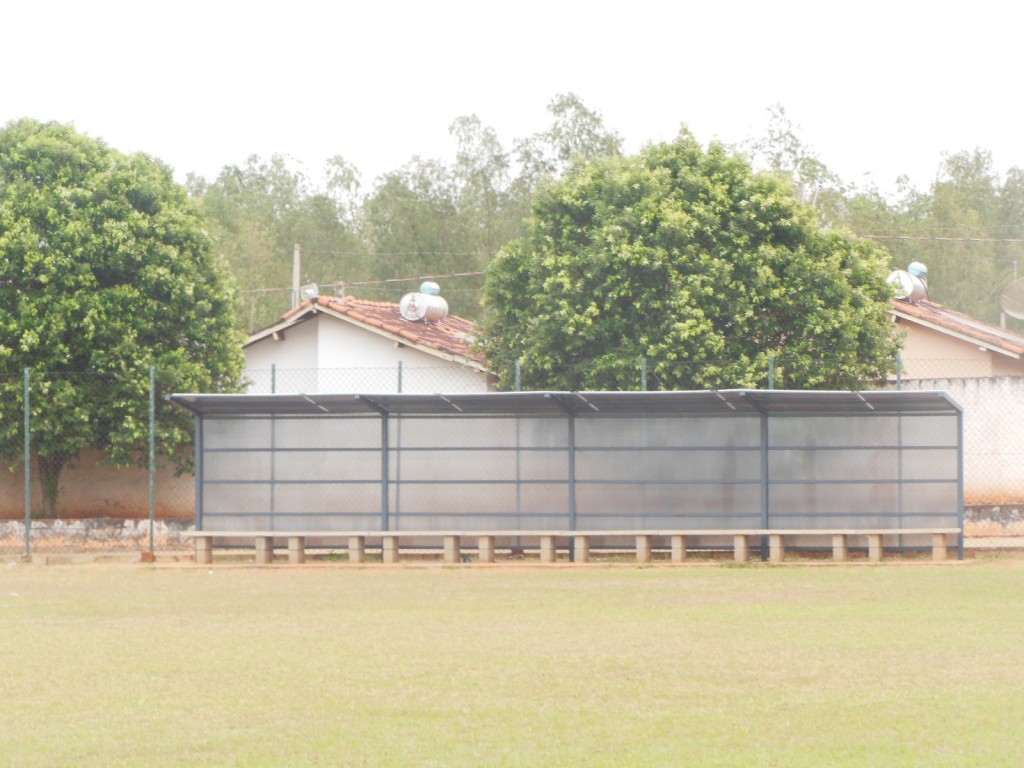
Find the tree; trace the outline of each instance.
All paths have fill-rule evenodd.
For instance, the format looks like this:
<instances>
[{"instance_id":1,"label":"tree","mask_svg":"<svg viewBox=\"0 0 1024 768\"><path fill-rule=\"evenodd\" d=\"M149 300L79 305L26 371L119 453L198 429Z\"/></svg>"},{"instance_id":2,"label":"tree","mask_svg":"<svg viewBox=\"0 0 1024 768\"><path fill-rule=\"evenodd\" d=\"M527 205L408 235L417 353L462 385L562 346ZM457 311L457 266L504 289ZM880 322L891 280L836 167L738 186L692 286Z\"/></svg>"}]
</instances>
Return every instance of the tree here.
<instances>
[{"instance_id":1,"label":"tree","mask_svg":"<svg viewBox=\"0 0 1024 768\"><path fill-rule=\"evenodd\" d=\"M111 463L128 465L145 455L148 441L149 366L156 366L161 387L185 391L222 391L239 387L243 355L232 321L234 296L222 265L212 258L201 218L167 167L143 154L124 155L66 125L23 120L10 123L0 131L0 364L5 375L0 379L0 454L14 464L21 459L22 370L29 369L33 378L32 447L39 470L45 514L55 513L61 472L87 447L100 448ZM189 421L179 409L162 405L157 446L164 455L177 455L190 440Z\"/></svg>"},{"instance_id":2,"label":"tree","mask_svg":"<svg viewBox=\"0 0 1024 768\"><path fill-rule=\"evenodd\" d=\"M887 255L869 243L838 232L823 232L815 223L813 212L795 199L791 186L770 175L755 175L746 161L714 143L706 152L685 130L674 143L651 145L637 156L603 159L575 169L563 181L541 192L534 204L527 237L512 242L489 268L485 289L484 350L503 387L511 383L517 358L522 361L522 385L531 388L580 389L637 389L639 358L647 359L649 388L673 389L765 386L770 356L779 360L778 376L790 388L851 388L886 375L892 369L897 345L888 312Z\"/></svg>"},{"instance_id":3,"label":"tree","mask_svg":"<svg viewBox=\"0 0 1024 768\"><path fill-rule=\"evenodd\" d=\"M246 332L274 321L290 308L294 244L302 246L302 283L335 283L359 271L365 252L357 230L358 171L337 155L327 162L324 190L316 189L303 173L278 154L268 160L252 155L242 166L226 166L210 184L201 178L190 178L190 192L205 211L215 249L226 258L247 299L242 305L239 326Z\"/></svg>"}]
</instances>

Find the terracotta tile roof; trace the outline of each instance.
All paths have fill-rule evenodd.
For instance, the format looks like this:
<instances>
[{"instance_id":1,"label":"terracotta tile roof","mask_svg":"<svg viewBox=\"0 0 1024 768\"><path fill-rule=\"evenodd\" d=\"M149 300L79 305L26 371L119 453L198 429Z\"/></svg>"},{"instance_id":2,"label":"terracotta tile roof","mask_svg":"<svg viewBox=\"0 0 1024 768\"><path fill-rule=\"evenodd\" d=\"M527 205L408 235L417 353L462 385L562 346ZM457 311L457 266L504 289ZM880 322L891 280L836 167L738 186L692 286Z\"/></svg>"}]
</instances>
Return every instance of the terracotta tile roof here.
<instances>
[{"instance_id":1,"label":"terracotta tile roof","mask_svg":"<svg viewBox=\"0 0 1024 768\"><path fill-rule=\"evenodd\" d=\"M955 336L959 336L1018 358L1024 356L1024 337L997 326L993 325L927 300L913 303L893 298L891 302L893 314L934 327Z\"/></svg>"},{"instance_id":2,"label":"terracotta tile roof","mask_svg":"<svg viewBox=\"0 0 1024 768\"><path fill-rule=\"evenodd\" d=\"M476 328L472 322L461 317L449 315L440 321L428 323L408 321L401 317L398 304L394 303L363 300L352 297L339 297L321 296L316 299L305 301L281 317L284 323L311 311L325 310L330 313L343 316L357 323L385 332L410 345L436 351L445 355L465 359L483 365L483 357L472 348Z\"/></svg>"}]
</instances>

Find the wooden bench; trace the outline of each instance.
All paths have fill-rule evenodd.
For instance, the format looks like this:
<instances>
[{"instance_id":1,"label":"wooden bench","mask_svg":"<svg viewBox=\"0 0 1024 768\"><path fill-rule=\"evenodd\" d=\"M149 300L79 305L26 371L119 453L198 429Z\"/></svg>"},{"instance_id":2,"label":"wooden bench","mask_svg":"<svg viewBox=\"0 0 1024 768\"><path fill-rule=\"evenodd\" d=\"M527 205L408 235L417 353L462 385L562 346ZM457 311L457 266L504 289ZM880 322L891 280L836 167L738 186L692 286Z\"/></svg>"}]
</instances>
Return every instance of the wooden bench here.
<instances>
[{"instance_id":1,"label":"wooden bench","mask_svg":"<svg viewBox=\"0 0 1024 768\"><path fill-rule=\"evenodd\" d=\"M750 537L768 537L769 561L776 563L784 561L787 540L796 537L829 537L834 561L841 562L849 559L849 541L856 538L866 538L869 562L880 562L883 556L884 536L905 535L930 536L933 560L939 561L947 559L950 536L960 536L960 528L892 528L883 529L733 529L573 531L532 530L492 531L440 531L348 532L326 531L197 531L184 534L195 539L195 560L198 565L213 563L213 539L241 539L255 541L255 563L272 564L275 539L286 539L289 563L304 563L307 539L334 540L345 543L351 563L366 562L366 539L381 541L382 561L386 564L400 563L400 539L422 539L441 542L445 564L461 563L464 540L475 540L478 561L486 564L495 562L495 543L497 539L537 539L539 548L539 558L542 563L556 562L559 539L572 541L573 562L589 562L592 540L596 538L625 538L633 540L637 563L647 563L652 561L652 539L670 539L670 562L681 563L686 560L689 540L700 537L731 538L734 560L745 563L750 557Z\"/></svg>"}]
</instances>

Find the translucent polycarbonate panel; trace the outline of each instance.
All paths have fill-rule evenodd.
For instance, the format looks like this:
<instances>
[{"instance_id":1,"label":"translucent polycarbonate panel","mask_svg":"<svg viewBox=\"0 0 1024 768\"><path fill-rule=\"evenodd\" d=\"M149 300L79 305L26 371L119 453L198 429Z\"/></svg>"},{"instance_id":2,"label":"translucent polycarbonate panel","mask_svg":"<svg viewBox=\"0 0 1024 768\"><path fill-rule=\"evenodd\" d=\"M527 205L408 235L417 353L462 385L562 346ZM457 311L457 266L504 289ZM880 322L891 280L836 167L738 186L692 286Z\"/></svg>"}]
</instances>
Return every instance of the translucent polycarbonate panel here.
<instances>
[{"instance_id":1,"label":"translucent polycarbonate panel","mask_svg":"<svg viewBox=\"0 0 1024 768\"><path fill-rule=\"evenodd\" d=\"M468 514L442 514L425 516L412 514L393 517L388 530L397 531L464 531L471 532L492 530L497 531L521 530L525 531L546 530L564 530L567 525L566 517L559 515L547 515L535 513L528 515L476 515ZM473 538L463 541L464 546L475 546L477 542ZM441 542L433 541L428 543L438 547Z\"/></svg>"},{"instance_id":2,"label":"translucent polycarbonate panel","mask_svg":"<svg viewBox=\"0 0 1024 768\"><path fill-rule=\"evenodd\" d=\"M449 418L394 417L389 420L389 443L392 447L413 448L513 448L520 447L566 448L568 444L568 427L565 419L546 419L522 417L488 418L461 417L453 416Z\"/></svg>"},{"instance_id":3,"label":"translucent polycarbonate panel","mask_svg":"<svg viewBox=\"0 0 1024 768\"><path fill-rule=\"evenodd\" d=\"M887 482L899 479L899 452L894 449L873 448L875 449L858 448L854 449L805 450L801 449L776 450L769 451L769 477L774 481L851 481L874 480Z\"/></svg>"},{"instance_id":4,"label":"translucent polycarbonate panel","mask_svg":"<svg viewBox=\"0 0 1024 768\"><path fill-rule=\"evenodd\" d=\"M721 516L736 515L760 515L760 484L725 483L660 485L656 484L628 484L578 483L576 489L577 520L589 516L610 515L647 515L671 516L690 527L716 527L708 521Z\"/></svg>"},{"instance_id":5,"label":"translucent polycarbonate panel","mask_svg":"<svg viewBox=\"0 0 1024 768\"><path fill-rule=\"evenodd\" d=\"M505 482L539 480L567 480L568 455L566 451L521 451L480 449L476 450L437 450L391 452L390 471L392 479L404 481L438 481Z\"/></svg>"},{"instance_id":6,"label":"translucent polycarbonate panel","mask_svg":"<svg viewBox=\"0 0 1024 768\"><path fill-rule=\"evenodd\" d=\"M202 423L202 446L204 450L228 448L269 448L271 444L271 420L267 418L205 418Z\"/></svg>"},{"instance_id":7,"label":"translucent polycarbonate panel","mask_svg":"<svg viewBox=\"0 0 1024 768\"><path fill-rule=\"evenodd\" d=\"M392 509L401 513L442 514L449 512L492 515L503 514L513 514L517 511L528 512L558 513L566 510L567 506L561 502L566 496L564 483L540 486L484 483L471 483L455 485L443 484L402 483L391 491Z\"/></svg>"},{"instance_id":8,"label":"translucent polycarbonate panel","mask_svg":"<svg viewBox=\"0 0 1024 768\"><path fill-rule=\"evenodd\" d=\"M925 482L904 484L903 510L908 513L917 514L937 514L947 517L958 515L960 500L959 485L955 482Z\"/></svg>"},{"instance_id":9,"label":"translucent polycarbonate panel","mask_svg":"<svg viewBox=\"0 0 1024 768\"><path fill-rule=\"evenodd\" d=\"M211 513L203 516L202 527L203 531L230 531L234 532L257 531L264 531L272 528L270 513L245 512L247 513L225 513L217 514ZM252 540L240 543L252 547Z\"/></svg>"},{"instance_id":10,"label":"translucent polycarbonate panel","mask_svg":"<svg viewBox=\"0 0 1024 768\"><path fill-rule=\"evenodd\" d=\"M901 427L902 443L906 446L939 446L956 447L958 443L958 421L954 414L940 414L936 415L906 416L902 419Z\"/></svg>"},{"instance_id":11,"label":"translucent polycarbonate panel","mask_svg":"<svg viewBox=\"0 0 1024 768\"><path fill-rule=\"evenodd\" d=\"M770 483L769 488L769 512L773 521L777 515L794 514L813 514L826 519L835 515L858 514L862 515L895 513L899 507L899 483L871 483L854 484L832 483L812 484Z\"/></svg>"},{"instance_id":12,"label":"translucent polycarbonate panel","mask_svg":"<svg viewBox=\"0 0 1024 768\"><path fill-rule=\"evenodd\" d=\"M271 512L271 493L272 485L268 483L253 483L249 484L231 483L218 484L212 483L204 483L202 491L202 509L204 518L213 513L250 513L255 514Z\"/></svg>"},{"instance_id":13,"label":"translucent polycarbonate panel","mask_svg":"<svg viewBox=\"0 0 1024 768\"><path fill-rule=\"evenodd\" d=\"M757 447L760 443L760 419L756 417L722 417L718 418L700 417L652 417L630 418L596 416L576 419L575 426L577 447L610 447L614 446L631 447Z\"/></svg>"},{"instance_id":14,"label":"translucent polycarbonate panel","mask_svg":"<svg viewBox=\"0 0 1024 768\"><path fill-rule=\"evenodd\" d=\"M293 513L274 515L274 521L273 530L294 532L311 531L327 531L350 532L375 531L381 529L381 518L378 510L371 513L354 513L326 515ZM344 546L345 542L336 541L330 542L334 546ZM312 546L311 542L307 540L307 546Z\"/></svg>"},{"instance_id":15,"label":"translucent polycarbonate panel","mask_svg":"<svg viewBox=\"0 0 1024 768\"><path fill-rule=\"evenodd\" d=\"M273 421L274 447L281 449L305 449L360 448L380 448L382 434L380 417L375 416L361 417L331 418L320 417L292 418L279 417Z\"/></svg>"},{"instance_id":16,"label":"translucent polycarbonate panel","mask_svg":"<svg viewBox=\"0 0 1024 768\"><path fill-rule=\"evenodd\" d=\"M272 476L272 464L275 454L268 450L258 451L205 451L203 455L203 482L230 481L253 481L268 482Z\"/></svg>"},{"instance_id":17,"label":"translucent polycarbonate panel","mask_svg":"<svg viewBox=\"0 0 1024 768\"><path fill-rule=\"evenodd\" d=\"M954 481L958 478L959 462L959 453L954 449L907 449L902 452L902 479L907 480L941 480Z\"/></svg>"},{"instance_id":18,"label":"translucent polycarbonate panel","mask_svg":"<svg viewBox=\"0 0 1024 768\"><path fill-rule=\"evenodd\" d=\"M709 449L699 450L651 450L635 449L595 450L579 449L576 454L576 477L578 481L595 480L610 480L640 482L666 482L711 481L726 483L760 480L760 451L746 449L734 450Z\"/></svg>"},{"instance_id":19,"label":"translucent polycarbonate panel","mask_svg":"<svg viewBox=\"0 0 1024 768\"><path fill-rule=\"evenodd\" d=\"M381 483L372 483L324 484L281 483L275 484L274 505L275 513L308 513L327 514L370 513L379 514L381 503Z\"/></svg>"},{"instance_id":20,"label":"translucent polycarbonate panel","mask_svg":"<svg viewBox=\"0 0 1024 768\"><path fill-rule=\"evenodd\" d=\"M863 446L896 447L899 442L899 418L895 416L874 416L868 412L859 416L776 416L769 419L769 444L774 447L786 446L793 447L830 447Z\"/></svg>"},{"instance_id":21,"label":"translucent polycarbonate panel","mask_svg":"<svg viewBox=\"0 0 1024 768\"><path fill-rule=\"evenodd\" d=\"M335 481L356 481L381 480L381 451L330 450L332 451L277 451L275 455L274 474L275 481L302 481L313 484Z\"/></svg>"}]
</instances>

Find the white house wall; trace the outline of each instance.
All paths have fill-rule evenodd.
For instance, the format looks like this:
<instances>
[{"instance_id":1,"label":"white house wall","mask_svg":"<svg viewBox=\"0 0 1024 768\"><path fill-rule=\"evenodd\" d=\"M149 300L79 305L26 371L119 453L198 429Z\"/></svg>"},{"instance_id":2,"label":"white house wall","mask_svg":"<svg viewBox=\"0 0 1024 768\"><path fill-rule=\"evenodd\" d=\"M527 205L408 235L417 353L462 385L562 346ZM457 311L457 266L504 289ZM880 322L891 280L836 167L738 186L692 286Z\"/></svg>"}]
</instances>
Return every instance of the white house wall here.
<instances>
[{"instance_id":1,"label":"white house wall","mask_svg":"<svg viewBox=\"0 0 1024 768\"><path fill-rule=\"evenodd\" d=\"M268 337L246 348L247 374L253 383L249 392L271 392L282 392L348 392L407 393L482 392L487 390L485 374L466 366L405 345L365 327L342 319L321 314L316 317L286 330L284 340L276 342Z\"/></svg>"}]
</instances>

